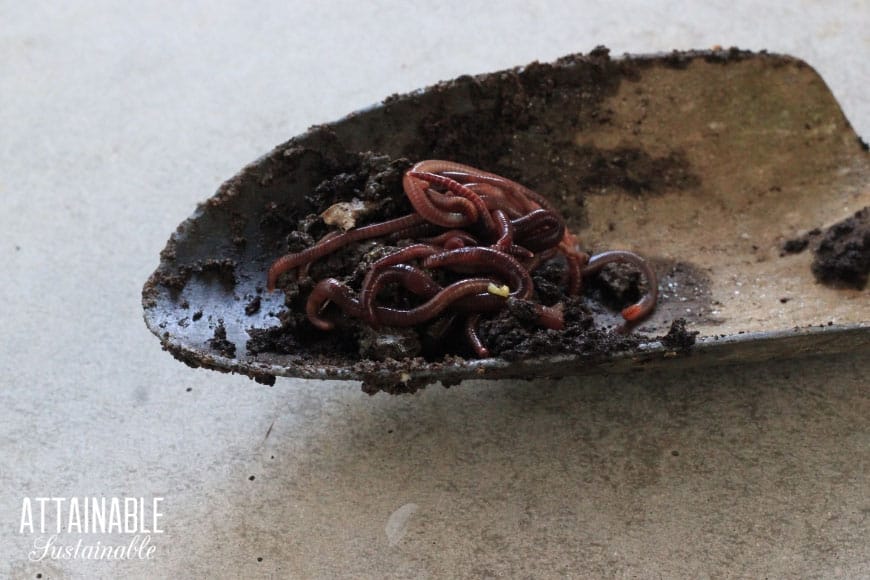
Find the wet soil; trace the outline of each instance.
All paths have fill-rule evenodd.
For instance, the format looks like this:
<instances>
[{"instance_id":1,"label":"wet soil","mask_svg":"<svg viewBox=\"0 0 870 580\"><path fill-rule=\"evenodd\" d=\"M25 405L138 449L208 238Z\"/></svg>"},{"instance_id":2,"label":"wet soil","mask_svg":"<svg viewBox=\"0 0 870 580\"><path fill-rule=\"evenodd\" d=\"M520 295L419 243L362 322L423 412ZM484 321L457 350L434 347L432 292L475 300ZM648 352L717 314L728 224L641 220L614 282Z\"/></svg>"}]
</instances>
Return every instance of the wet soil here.
<instances>
[{"instance_id":1,"label":"wet soil","mask_svg":"<svg viewBox=\"0 0 870 580\"><path fill-rule=\"evenodd\" d=\"M836 223L825 230L814 228L806 233L786 241L782 244L780 256L800 253L810 248L815 256L811 265L812 272L818 282L835 288L864 289L870 276L870 205L846 219Z\"/></svg>"},{"instance_id":2,"label":"wet soil","mask_svg":"<svg viewBox=\"0 0 870 580\"><path fill-rule=\"evenodd\" d=\"M494 355L510 360L518 360L526 357L570 353L591 356L599 356L604 353L624 352L641 343L638 335L618 333L615 328L604 328L596 325L593 315L595 307L582 297L563 297L565 329L560 331L539 328L520 304L513 308L507 308L494 318L481 324L480 333L482 339Z\"/></svg>"},{"instance_id":3,"label":"wet soil","mask_svg":"<svg viewBox=\"0 0 870 580\"><path fill-rule=\"evenodd\" d=\"M818 281L826 285L860 290L866 287L870 270L870 205L857 212L853 216L835 224L826 230L814 252L812 271Z\"/></svg>"}]
</instances>

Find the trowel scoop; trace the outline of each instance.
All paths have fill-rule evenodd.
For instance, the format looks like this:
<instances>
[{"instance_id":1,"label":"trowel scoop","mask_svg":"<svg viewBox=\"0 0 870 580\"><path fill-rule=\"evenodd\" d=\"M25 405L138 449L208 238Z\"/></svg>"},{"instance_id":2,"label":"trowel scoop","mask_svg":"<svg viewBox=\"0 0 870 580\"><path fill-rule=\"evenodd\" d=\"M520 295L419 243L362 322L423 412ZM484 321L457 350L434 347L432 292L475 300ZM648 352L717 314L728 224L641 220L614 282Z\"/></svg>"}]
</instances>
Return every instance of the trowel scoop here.
<instances>
[{"instance_id":1,"label":"trowel scoop","mask_svg":"<svg viewBox=\"0 0 870 580\"><path fill-rule=\"evenodd\" d=\"M288 140L232 177L171 235L157 268L143 288L144 320L168 352L191 366L243 374L270 384L276 376L363 381L367 390L408 391L431 382L456 383L464 379L535 378L740 362L870 349L870 290L820 284L812 273L813 248L826 229L870 204L870 156L821 78L809 65L792 57L735 50L612 58L602 48L591 53L479 76L465 76L383 102ZM654 314L637 329L639 340L632 348L610 352L569 352L513 359L460 357L375 361L347 351L310 350L305 344L289 344L271 351L250 351L251 330L275 328L286 305L282 292L267 292L265 277L271 263L286 250L287 236L303 214L325 209L312 207L311 193L334 174L345 158L364 152L400 159L449 158L502 172L550 197L591 252L618 247L640 252L653 263L659 277L659 302ZM676 344L666 339L673 322L680 319L697 335L693 346ZM787 243L794 239L817 240L799 252Z\"/></svg>"}]
</instances>

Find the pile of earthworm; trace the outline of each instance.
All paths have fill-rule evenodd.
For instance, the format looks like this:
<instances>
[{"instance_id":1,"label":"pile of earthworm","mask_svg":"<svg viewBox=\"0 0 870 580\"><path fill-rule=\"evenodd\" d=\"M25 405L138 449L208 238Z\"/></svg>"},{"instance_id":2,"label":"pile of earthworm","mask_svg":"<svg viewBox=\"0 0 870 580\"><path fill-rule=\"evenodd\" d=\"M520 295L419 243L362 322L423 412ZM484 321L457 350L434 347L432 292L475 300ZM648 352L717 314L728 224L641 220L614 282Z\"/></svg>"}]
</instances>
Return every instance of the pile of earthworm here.
<instances>
[{"instance_id":1,"label":"pile of earthworm","mask_svg":"<svg viewBox=\"0 0 870 580\"><path fill-rule=\"evenodd\" d=\"M320 279L307 298L306 315L314 326L327 332L335 326L323 313L331 302L347 316L361 319L374 328L418 326L440 318L463 319L467 339L479 358L490 354L477 333L481 316L493 315L506 308L511 301L524 301L541 327L560 330L564 327L561 303L548 307L534 301L536 293L531 273L552 259L564 259L566 294L579 295L584 279L612 262L634 264L646 279L647 292L639 301L621 311L627 328L646 317L657 304L657 283L655 274L644 259L629 251L610 251L591 256L579 250L576 238L568 231L564 219L544 197L516 182L482 170L449 161L429 160L417 163L403 175L403 189L415 211L403 217L327 234L308 249L276 259L268 272L268 290L274 290L280 276L295 269L297 276L307 276L309 264L350 244L376 238L415 242L371 263L359 293L335 278ZM419 306L403 309L379 303L378 297L387 286L396 284L421 300ZM461 277L448 285L437 283L433 273L443 269Z\"/></svg>"}]
</instances>

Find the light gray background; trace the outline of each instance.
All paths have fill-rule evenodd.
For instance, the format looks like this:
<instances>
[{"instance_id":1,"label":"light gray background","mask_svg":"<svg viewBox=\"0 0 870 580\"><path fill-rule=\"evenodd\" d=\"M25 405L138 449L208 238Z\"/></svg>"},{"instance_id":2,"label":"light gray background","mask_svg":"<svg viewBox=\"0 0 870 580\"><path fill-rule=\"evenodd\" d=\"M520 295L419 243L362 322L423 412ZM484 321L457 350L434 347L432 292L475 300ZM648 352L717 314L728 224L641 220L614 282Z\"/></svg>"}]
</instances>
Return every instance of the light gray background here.
<instances>
[{"instance_id":1,"label":"light gray background","mask_svg":"<svg viewBox=\"0 0 870 580\"><path fill-rule=\"evenodd\" d=\"M584 3L511 1L500 3L445 0L414 8L398 2L136 3L101 2L27 3L0 0L0 329L0 577L41 578L536 577L870 576L868 461L870 438L870 362L859 357L779 362L761 367L536 383L468 383L448 391L436 386L408 397L365 396L356 384L281 380L271 389L243 378L187 368L162 351L141 320L140 290L170 232L237 169L291 136L380 99L465 73L485 72L607 45L615 54L729 46L785 52L804 58L824 76L860 135L870 135L870 4L866 1L768 1L760 9L745 1ZM27 562L34 536L17 534L23 496L164 496L164 534L155 538L156 558L148 562Z\"/></svg>"}]
</instances>

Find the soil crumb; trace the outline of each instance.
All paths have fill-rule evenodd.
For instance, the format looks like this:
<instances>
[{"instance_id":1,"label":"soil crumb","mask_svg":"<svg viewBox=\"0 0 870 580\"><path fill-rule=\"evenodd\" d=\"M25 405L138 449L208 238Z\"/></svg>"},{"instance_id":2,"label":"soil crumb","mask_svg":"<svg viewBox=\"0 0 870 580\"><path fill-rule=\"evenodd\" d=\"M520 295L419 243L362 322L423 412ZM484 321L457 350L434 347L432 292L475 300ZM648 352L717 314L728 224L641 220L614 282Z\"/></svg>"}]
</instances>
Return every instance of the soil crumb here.
<instances>
[{"instance_id":1,"label":"soil crumb","mask_svg":"<svg viewBox=\"0 0 870 580\"><path fill-rule=\"evenodd\" d=\"M687 330L687 323L684 317L673 321L667 334L660 339L663 346L670 350L682 352L688 352L695 344L698 331L691 331Z\"/></svg>"},{"instance_id":2,"label":"soil crumb","mask_svg":"<svg viewBox=\"0 0 870 580\"><path fill-rule=\"evenodd\" d=\"M639 301L646 287L642 280L641 276L635 267L629 264L616 263L606 266L589 282L590 290L595 298L612 310L617 311L626 305Z\"/></svg>"},{"instance_id":3,"label":"soil crumb","mask_svg":"<svg viewBox=\"0 0 870 580\"><path fill-rule=\"evenodd\" d=\"M627 350L640 344L641 338L634 334L620 334L605 328L597 328L594 323L593 310L585 297L567 297L564 301L564 311L565 329L560 331L538 328L529 316L523 312L524 303L520 301L511 304L492 319L482 322L480 326L480 336L493 355L512 360L547 355L570 353L592 356L597 355L604 355Z\"/></svg>"},{"instance_id":4,"label":"soil crumb","mask_svg":"<svg viewBox=\"0 0 870 580\"><path fill-rule=\"evenodd\" d=\"M800 236L785 241L781 247L780 257L800 253L807 249L811 241L816 239L822 234L821 229L815 228Z\"/></svg>"},{"instance_id":5,"label":"soil crumb","mask_svg":"<svg viewBox=\"0 0 870 580\"><path fill-rule=\"evenodd\" d=\"M246 315L251 316L259 312L261 305L261 296L256 296L247 303L244 310Z\"/></svg>"},{"instance_id":6,"label":"soil crumb","mask_svg":"<svg viewBox=\"0 0 870 580\"><path fill-rule=\"evenodd\" d=\"M870 270L870 205L857 212L852 216L828 228L817 247L812 265L812 272L820 283L834 287L855 289L860 290L866 287Z\"/></svg>"},{"instance_id":7,"label":"soil crumb","mask_svg":"<svg viewBox=\"0 0 870 580\"><path fill-rule=\"evenodd\" d=\"M235 270L236 264L234 260L228 258L224 259L216 259L202 260L192 265L180 266L175 273L165 274L160 281L163 285L172 290L179 291L183 290L191 276L195 275L212 276L219 280L225 286L231 288L235 285Z\"/></svg>"},{"instance_id":8,"label":"soil crumb","mask_svg":"<svg viewBox=\"0 0 870 580\"><path fill-rule=\"evenodd\" d=\"M361 357L382 361L389 359L402 359L413 358L420 354L422 348L417 332L411 328L389 328L377 331L369 327L364 327L359 341Z\"/></svg>"},{"instance_id":9,"label":"soil crumb","mask_svg":"<svg viewBox=\"0 0 870 580\"><path fill-rule=\"evenodd\" d=\"M211 348L228 358L235 358L236 348L235 344L228 340L226 329L222 321L221 321L215 329L213 334L213 338L209 339L208 343Z\"/></svg>"}]
</instances>

